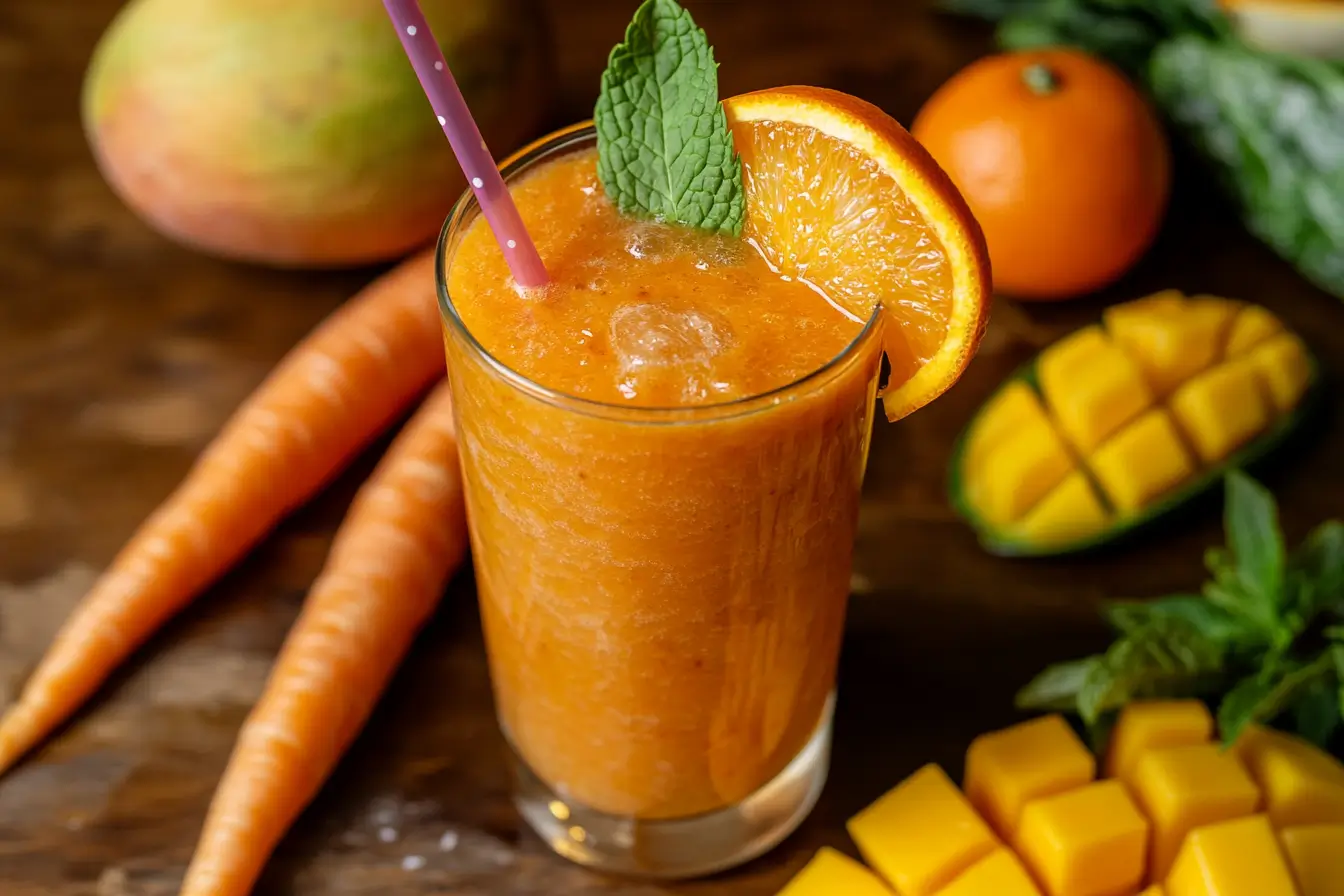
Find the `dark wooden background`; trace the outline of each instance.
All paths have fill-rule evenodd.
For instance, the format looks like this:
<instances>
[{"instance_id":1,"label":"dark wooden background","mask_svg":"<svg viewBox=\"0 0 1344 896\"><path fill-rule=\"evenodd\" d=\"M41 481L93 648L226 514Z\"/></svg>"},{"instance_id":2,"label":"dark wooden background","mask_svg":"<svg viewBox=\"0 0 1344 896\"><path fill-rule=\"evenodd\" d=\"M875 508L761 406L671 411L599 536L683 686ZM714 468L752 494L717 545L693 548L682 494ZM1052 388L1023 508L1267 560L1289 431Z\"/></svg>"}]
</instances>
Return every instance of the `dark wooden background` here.
<instances>
[{"instance_id":1,"label":"dark wooden background","mask_svg":"<svg viewBox=\"0 0 1344 896\"><path fill-rule=\"evenodd\" d=\"M984 555L944 501L944 463L955 434L1003 375L1049 341L1095 316L1104 303L1171 286L1263 301L1306 336L1336 378L1344 368L1344 309L1240 232L1196 173L1181 171L1177 204L1158 247L1136 272L1102 296L1054 307L999 303L979 357L949 396L897 425L877 424L857 553L852 608L842 664L834 771L819 806L799 832L766 858L718 879L675 887L602 878L562 862L522 828L509 803L469 576L461 575L360 741L274 859L259 894L772 894L823 843L849 850L844 820L924 761L937 760L959 775L963 747L977 731L1014 720L1010 696L1041 664L1094 649L1103 638L1093 610L1097 598L1161 594L1199 583L1202 550L1220 539L1218 502L1207 501L1174 525L1104 555L1066 562L1013 562ZM0 2L0 681L12 688L41 652L62 617L137 524L172 487L233 407L297 339L376 271L317 274L278 273L215 261L174 246L142 226L101 183L81 134L76 111L80 81L91 48L118 5L114 0ZM147 650L74 725L0 783L0 892L8 896L147 896L174 893L233 739L368 460L282 529ZM717 47L724 95L784 83L824 84L876 101L906 124L936 85L989 46L984 28L894 0L704 0L689 4ZM549 0L562 78L554 125L587 116L605 57L634 7L633 0ZM1263 474L1281 499L1290 536L1344 510L1338 392L1319 433Z\"/></svg>"}]
</instances>

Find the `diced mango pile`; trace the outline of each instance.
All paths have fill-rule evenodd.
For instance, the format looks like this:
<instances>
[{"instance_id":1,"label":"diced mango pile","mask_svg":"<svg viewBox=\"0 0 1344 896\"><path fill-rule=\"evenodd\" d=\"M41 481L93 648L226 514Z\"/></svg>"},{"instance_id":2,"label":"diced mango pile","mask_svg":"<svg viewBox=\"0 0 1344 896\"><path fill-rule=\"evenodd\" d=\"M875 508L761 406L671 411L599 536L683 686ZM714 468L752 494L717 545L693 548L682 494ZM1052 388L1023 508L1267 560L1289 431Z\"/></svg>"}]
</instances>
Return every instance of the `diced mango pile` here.
<instances>
[{"instance_id":1,"label":"diced mango pile","mask_svg":"<svg viewBox=\"0 0 1344 896\"><path fill-rule=\"evenodd\" d=\"M1300 738L1252 726L1229 751L1213 740L1214 722L1202 702L1178 700L1132 702L1119 716L1099 778L1096 759L1060 715L1048 715L976 738L967 752L962 790L936 765L926 765L851 819L847 828L866 864L824 847L779 893L783 896L1344 896L1344 764Z\"/></svg>"},{"instance_id":2,"label":"diced mango pile","mask_svg":"<svg viewBox=\"0 0 1344 896\"><path fill-rule=\"evenodd\" d=\"M970 426L959 460L962 497L983 526L1019 542L1043 547L1080 543L1134 519L1267 433L1299 405L1313 378L1313 364L1304 343L1263 307L1210 296L1188 297L1171 290L1107 309L1102 324L1084 327L1041 352L1035 366L1035 378L1014 378L987 403Z\"/></svg>"}]
</instances>

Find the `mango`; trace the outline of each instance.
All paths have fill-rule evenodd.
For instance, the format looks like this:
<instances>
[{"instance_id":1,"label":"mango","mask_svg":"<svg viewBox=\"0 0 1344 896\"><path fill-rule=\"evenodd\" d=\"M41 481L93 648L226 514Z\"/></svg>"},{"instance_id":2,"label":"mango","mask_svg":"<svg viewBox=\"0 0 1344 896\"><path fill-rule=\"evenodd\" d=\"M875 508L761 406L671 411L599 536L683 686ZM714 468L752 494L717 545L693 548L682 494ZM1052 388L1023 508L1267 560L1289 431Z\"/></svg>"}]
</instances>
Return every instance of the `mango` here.
<instances>
[{"instance_id":1,"label":"mango","mask_svg":"<svg viewBox=\"0 0 1344 896\"><path fill-rule=\"evenodd\" d=\"M938 892L937 896L1042 896L1040 891L1018 857L1007 848L999 848L959 876L948 886ZM844 891L844 896L849 896L848 891Z\"/></svg>"},{"instance_id":2,"label":"mango","mask_svg":"<svg viewBox=\"0 0 1344 896\"><path fill-rule=\"evenodd\" d=\"M1135 362L1098 326L1084 328L1043 351L1036 367L1041 391L1060 429L1081 453L1087 454L1153 404L1154 399Z\"/></svg>"},{"instance_id":3,"label":"mango","mask_svg":"<svg viewBox=\"0 0 1344 896\"><path fill-rule=\"evenodd\" d=\"M1031 801L1077 788L1092 781L1096 773L1096 759L1059 714L1052 714L980 736L968 748L965 765L964 790L969 800L1002 838L1011 842L1015 836L1022 811Z\"/></svg>"},{"instance_id":4,"label":"mango","mask_svg":"<svg viewBox=\"0 0 1344 896\"><path fill-rule=\"evenodd\" d=\"M776 896L878 896L892 896L891 892L875 874L856 861L829 847L822 847L814 856Z\"/></svg>"},{"instance_id":5,"label":"mango","mask_svg":"<svg viewBox=\"0 0 1344 896\"><path fill-rule=\"evenodd\" d=\"M1190 834L1165 885L1167 896L1299 896L1290 871L1267 818L1261 814L1245 818L1202 827Z\"/></svg>"},{"instance_id":6,"label":"mango","mask_svg":"<svg viewBox=\"0 0 1344 896\"><path fill-rule=\"evenodd\" d=\"M1148 752L1138 761L1131 784L1137 802L1154 827L1150 858L1151 882L1160 882L1166 875L1190 832L1200 827L1253 814L1259 806L1261 793L1236 757L1216 743L1159 748Z\"/></svg>"},{"instance_id":7,"label":"mango","mask_svg":"<svg viewBox=\"0 0 1344 896\"><path fill-rule=\"evenodd\" d=\"M1148 852L1149 825L1119 781L1100 781L1071 791L1034 801L1023 812L1017 847L1038 880L1043 881L1048 896L1119 896L1135 891L1144 877Z\"/></svg>"},{"instance_id":8,"label":"mango","mask_svg":"<svg viewBox=\"0 0 1344 896\"><path fill-rule=\"evenodd\" d=\"M1277 828L1319 824L1344 824L1344 763L1305 740L1286 733L1252 725L1237 739L1234 750L1264 794L1264 810Z\"/></svg>"},{"instance_id":9,"label":"mango","mask_svg":"<svg viewBox=\"0 0 1344 896\"><path fill-rule=\"evenodd\" d=\"M1280 831L1280 840L1301 892L1302 896L1344 896L1344 824L1338 825L1319 825L1288 828Z\"/></svg>"},{"instance_id":10,"label":"mango","mask_svg":"<svg viewBox=\"0 0 1344 896\"><path fill-rule=\"evenodd\" d=\"M1188 297L1170 290L1107 309L1100 324L1085 326L1043 350L1000 388L971 420L953 452L949 481L950 500L989 551L1005 555L1053 555L1086 549L1113 540L1161 516L1217 483L1227 469L1246 466L1275 448L1305 420L1309 396L1320 382L1319 369L1305 343L1265 308L1214 296Z\"/></svg>"},{"instance_id":11,"label":"mango","mask_svg":"<svg viewBox=\"0 0 1344 896\"><path fill-rule=\"evenodd\" d=\"M1105 772L1108 777L1115 778L1132 787L1134 771L1145 753L1167 747L1210 743L1214 730L1214 720L1207 706L1200 700L1141 700L1129 703L1120 712L1111 733L1107 750Z\"/></svg>"},{"instance_id":12,"label":"mango","mask_svg":"<svg viewBox=\"0 0 1344 896\"><path fill-rule=\"evenodd\" d=\"M880 873L902 896L931 896L1000 845L990 829L940 767L928 764L851 819L846 827L868 864Z\"/></svg>"},{"instance_id":13,"label":"mango","mask_svg":"<svg viewBox=\"0 0 1344 896\"><path fill-rule=\"evenodd\" d=\"M1201 296L1185 300L1179 292L1173 290L1110 308L1103 315L1106 332L1137 363L1154 394L1161 399L1170 393L1179 385L1215 364L1221 356L1233 321L1241 307L1239 303L1215 297Z\"/></svg>"},{"instance_id":14,"label":"mango","mask_svg":"<svg viewBox=\"0 0 1344 896\"><path fill-rule=\"evenodd\" d=\"M368 0L130 0L100 39L86 74L81 104L85 130L100 169L112 188L141 219L172 240L221 257L285 267L348 266L391 259L432 241L466 182L381 3ZM538 132L549 103L550 49L536 0L422 0L423 10L491 150L498 159Z\"/></svg>"}]
</instances>

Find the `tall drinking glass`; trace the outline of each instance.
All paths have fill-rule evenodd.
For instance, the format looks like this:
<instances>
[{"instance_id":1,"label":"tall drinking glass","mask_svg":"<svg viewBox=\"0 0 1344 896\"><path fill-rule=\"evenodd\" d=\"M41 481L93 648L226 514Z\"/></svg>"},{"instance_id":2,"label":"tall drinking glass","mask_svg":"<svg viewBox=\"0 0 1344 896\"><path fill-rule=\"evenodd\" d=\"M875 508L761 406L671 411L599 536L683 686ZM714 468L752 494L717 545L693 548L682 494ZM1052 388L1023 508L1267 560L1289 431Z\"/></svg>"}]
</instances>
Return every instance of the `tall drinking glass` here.
<instances>
[{"instance_id":1,"label":"tall drinking glass","mask_svg":"<svg viewBox=\"0 0 1344 896\"><path fill-rule=\"evenodd\" d=\"M582 399L523 377L488 353L464 323L457 306L470 299L472 272L454 270L458 248L480 211L469 191L449 216L439 241L438 282L482 620L499 719L518 771L517 805L528 822L557 852L580 863L620 872L672 878L712 873L755 857L782 840L810 811L827 776L835 675L850 582L852 553L880 364L880 319L873 317L839 356L787 386L742 400L675 408L630 407ZM592 126L577 126L526 149L503 169L509 183L595 143Z\"/></svg>"}]
</instances>

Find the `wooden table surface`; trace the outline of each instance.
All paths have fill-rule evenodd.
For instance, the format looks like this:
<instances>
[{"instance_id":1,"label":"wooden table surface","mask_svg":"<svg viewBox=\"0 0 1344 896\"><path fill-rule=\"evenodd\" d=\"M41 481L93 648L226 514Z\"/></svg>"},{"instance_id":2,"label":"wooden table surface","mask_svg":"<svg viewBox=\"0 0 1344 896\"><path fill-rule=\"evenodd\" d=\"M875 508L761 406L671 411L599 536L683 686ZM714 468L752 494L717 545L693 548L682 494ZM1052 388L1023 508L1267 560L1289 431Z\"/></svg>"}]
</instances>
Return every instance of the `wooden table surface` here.
<instances>
[{"instance_id":1,"label":"wooden table surface","mask_svg":"<svg viewBox=\"0 0 1344 896\"><path fill-rule=\"evenodd\" d=\"M1240 232L1200 179L1182 172L1177 205L1159 245L1138 270L1103 296L1058 306L997 305L981 352L961 383L944 399L899 424L876 426L855 566L855 590L842 662L834 770L819 805L797 834L761 861L716 879L674 887L600 877L559 860L523 827L510 804L469 575L460 576L365 732L318 800L277 852L259 894L770 894L823 843L849 850L844 819L919 765L934 759L959 775L961 751L975 732L1014 720L1010 695L1043 663L1093 649L1103 641L1094 601L1187 589L1200 582L1202 549L1221 538L1217 501L1206 502L1177 525L1101 555L1067 562L1015 562L988 557L952 515L944 498L944 465L952 440L973 410L1012 367L1110 302L1169 285L1265 302L1308 338L1336 378L1344 369L1344 309ZM79 84L91 48L118 3L5 0L0 11L0 682L17 686L67 611L136 525L166 495L225 417L290 345L376 271L312 274L274 272L215 261L172 245L140 224L99 180L76 116ZM0 892L8 896L145 896L174 893L235 733L327 548L334 527L369 459L296 516L147 649L74 724L0 783ZM936 85L988 46L983 28L889 0L705 0L690 5L716 45L724 95L781 83L825 84L874 100L906 123ZM550 0L563 91L553 124L587 115L605 57L635 5L633 0ZM1280 497L1291 537L1344 509L1344 438L1337 391L1322 432L1263 474Z\"/></svg>"}]
</instances>

